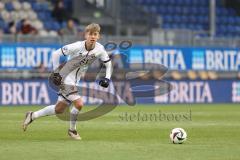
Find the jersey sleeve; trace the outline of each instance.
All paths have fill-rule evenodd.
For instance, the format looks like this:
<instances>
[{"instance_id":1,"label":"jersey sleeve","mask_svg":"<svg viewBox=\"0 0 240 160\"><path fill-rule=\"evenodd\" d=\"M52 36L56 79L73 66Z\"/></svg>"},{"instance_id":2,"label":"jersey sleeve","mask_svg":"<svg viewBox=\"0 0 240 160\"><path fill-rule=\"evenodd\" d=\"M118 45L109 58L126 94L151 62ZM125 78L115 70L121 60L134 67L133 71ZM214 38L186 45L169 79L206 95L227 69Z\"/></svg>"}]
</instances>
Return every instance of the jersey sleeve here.
<instances>
[{"instance_id":1,"label":"jersey sleeve","mask_svg":"<svg viewBox=\"0 0 240 160\"><path fill-rule=\"evenodd\" d=\"M103 63L107 63L107 62L111 61L111 60L108 54L105 50L106 49L102 49L102 50L99 57L100 59Z\"/></svg>"},{"instance_id":2,"label":"jersey sleeve","mask_svg":"<svg viewBox=\"0 0 240 160\"><path fill-rule=\"evenodd\" d=\"M81 43L80 45L80 42L77 42L73 43L66 45L61 48L61 51L64 56L70 55L78 51L80 47Z\"/></svg>"},{"instance_id":3,"label":"jersey sleeve","mask_svg":"<svg viewBox=\"0 0 240 160\"><path fill-rule=\"evenodd\" d=\"M110 79L112 74L112 65L111 60L108 54L104 48L103 46L102 51L99 57L100 59L104 64L106 68L106 71L105 78Z\"/></svg>"}]
</instances>

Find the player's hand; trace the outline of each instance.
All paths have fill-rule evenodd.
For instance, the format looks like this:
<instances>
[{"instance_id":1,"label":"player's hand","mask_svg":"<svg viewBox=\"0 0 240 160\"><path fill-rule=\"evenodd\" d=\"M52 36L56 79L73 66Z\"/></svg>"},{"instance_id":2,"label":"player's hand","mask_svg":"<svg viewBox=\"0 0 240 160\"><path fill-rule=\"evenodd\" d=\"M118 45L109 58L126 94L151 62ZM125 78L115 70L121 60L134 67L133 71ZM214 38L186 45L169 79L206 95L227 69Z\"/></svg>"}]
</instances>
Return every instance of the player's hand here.
<instances>
[{"instance_id":1,"label":"player's hand","mask_svg":"<svg viewBox=\"0 0 240 160\"><path fill-rule=\"evenodd\" d=\"M110 80L106 78L104 78L99 81L99 85L105 88L107 88L109 85Z\"/></svg>"},{"instance_id":2,"label":"player's hand","mask_svg":"<svg viewBox=\"0 0 240 160\"><path fill-rule=\"evenodd\" d=\"M60 74L58 73L53 73L52 75L52 79L53 83L57 86L60 86L61 84L62 78Z\"/></svg>"}]
</instances>

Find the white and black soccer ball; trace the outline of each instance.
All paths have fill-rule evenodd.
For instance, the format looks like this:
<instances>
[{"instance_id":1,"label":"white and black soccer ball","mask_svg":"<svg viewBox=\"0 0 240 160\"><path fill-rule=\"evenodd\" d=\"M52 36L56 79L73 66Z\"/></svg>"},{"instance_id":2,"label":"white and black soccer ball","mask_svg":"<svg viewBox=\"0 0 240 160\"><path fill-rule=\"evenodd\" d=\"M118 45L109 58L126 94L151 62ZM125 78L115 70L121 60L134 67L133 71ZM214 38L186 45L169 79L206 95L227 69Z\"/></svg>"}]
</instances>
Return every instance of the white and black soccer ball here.
<instances>
[{"instance_id":1,"label":"white and black soccer ball","mask_svg":"<svg viewBox=\"0 0 240 160\"><path fill-rule=\"evenodd\" d=\"M181 128L176 128L172 129L172 130L170 134L170 139L173 144L182 144L185 140L186 142L187 136L187 134L185 130Z\"/></svg>"}]
</instances>

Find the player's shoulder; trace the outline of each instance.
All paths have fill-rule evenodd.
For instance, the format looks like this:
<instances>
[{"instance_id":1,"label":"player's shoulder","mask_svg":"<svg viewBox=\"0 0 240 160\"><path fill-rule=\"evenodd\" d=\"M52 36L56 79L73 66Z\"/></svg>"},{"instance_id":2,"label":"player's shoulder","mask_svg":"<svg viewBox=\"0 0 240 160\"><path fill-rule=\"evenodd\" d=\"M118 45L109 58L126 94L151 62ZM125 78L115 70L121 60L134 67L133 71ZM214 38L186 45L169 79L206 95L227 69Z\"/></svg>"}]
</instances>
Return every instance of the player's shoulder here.
<instances>
[{"instance_id":1,"label":"player's shoulder","mask_svg":"<svg viewBox=\"0 0 240 160\"><path fill-rule=\"evenodd\" d=\"M98 42L97 41L95 45L96 49L105 51L105 47L100 43Z\"/></svg>"}]
</instances>

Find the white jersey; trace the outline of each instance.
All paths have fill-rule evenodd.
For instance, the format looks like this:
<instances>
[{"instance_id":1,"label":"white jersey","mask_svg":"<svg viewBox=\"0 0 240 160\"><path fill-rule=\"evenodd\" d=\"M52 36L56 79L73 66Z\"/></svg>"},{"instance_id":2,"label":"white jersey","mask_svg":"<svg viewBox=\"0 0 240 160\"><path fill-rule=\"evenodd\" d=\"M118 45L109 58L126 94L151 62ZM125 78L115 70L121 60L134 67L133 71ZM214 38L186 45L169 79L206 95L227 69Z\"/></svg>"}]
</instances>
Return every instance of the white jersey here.
<instances>
[{"instance_id":1,"label":"white jersey","mask_svg":"<svg viewBox=\"0 0 240 160\"><path fill-rule=\"evenodd\" d=\"M85 43L85 41L80 41L67 45L63 46L61 49L64 56L69 55L71 59L80 55L85 56L89 56L93 55L97 58L101 58L99 59L103 61L108 61L109 59L109 57L106 51L105 50L104 46L97 42L96 41L95 47L91 50L90 51L86 50Z\"/></svg>"},{"instance_id":2,"label":"white jersey","mask_svg":"<svg viewBox=\"0 0 240 160\"><path fill-rule=\"evenodd\" d=\"M107 63L110 62L110 59L104 47L104 46L97 42L96 41L95 46L92 50L88 51L85 46L85 41L80 41L70 44L64 46L60 49L62 54L65 56L69 56L69 58L68 62L71 61L69 66L71 65L72 68L73 61L76 65L77 66L74 66L71 72L65 77L64 84L73 85L78 85L78 81L79 81L82 75L84 75L89 65L93 63L96 59L100 59L103 63ZM106 73L106 78L110 79L111 73Z\"/></svg>"}]
</instances>

